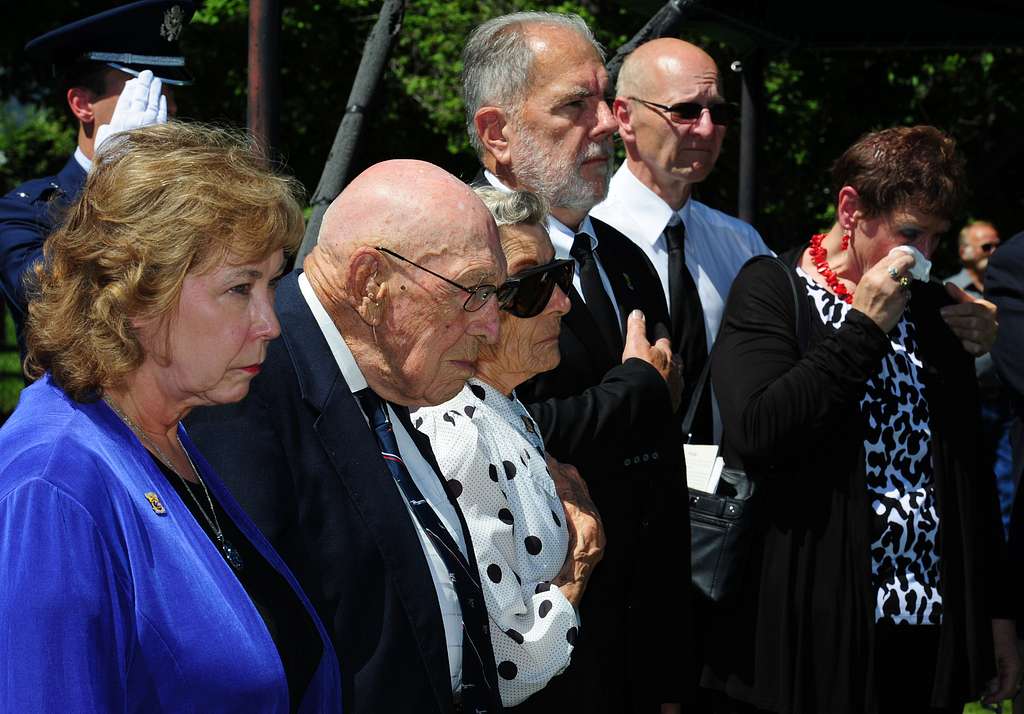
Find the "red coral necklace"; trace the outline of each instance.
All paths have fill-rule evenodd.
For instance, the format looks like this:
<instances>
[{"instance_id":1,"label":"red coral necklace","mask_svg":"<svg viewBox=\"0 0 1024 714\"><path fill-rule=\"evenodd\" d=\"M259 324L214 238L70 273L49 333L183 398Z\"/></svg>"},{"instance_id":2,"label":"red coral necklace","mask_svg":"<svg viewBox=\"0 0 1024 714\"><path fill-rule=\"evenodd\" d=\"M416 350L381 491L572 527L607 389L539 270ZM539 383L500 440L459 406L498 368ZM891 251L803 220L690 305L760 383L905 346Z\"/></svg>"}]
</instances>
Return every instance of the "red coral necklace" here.
<instances>
[{"instance_id":1,"label":"red coral necklace","mask_svg":"<svg viewBox=\"0 0 1024 714\"><path fill-rule=\"evenodd\" d=\"M838 277L830 267L827 261L827 252L822 243L827 234L817 234L812 236L809 245L809 253L818 272L825 280L828 287L842 300L849 304L853 303L853 293L846 288L840 281Z\"/></svg>"}]
</instances>

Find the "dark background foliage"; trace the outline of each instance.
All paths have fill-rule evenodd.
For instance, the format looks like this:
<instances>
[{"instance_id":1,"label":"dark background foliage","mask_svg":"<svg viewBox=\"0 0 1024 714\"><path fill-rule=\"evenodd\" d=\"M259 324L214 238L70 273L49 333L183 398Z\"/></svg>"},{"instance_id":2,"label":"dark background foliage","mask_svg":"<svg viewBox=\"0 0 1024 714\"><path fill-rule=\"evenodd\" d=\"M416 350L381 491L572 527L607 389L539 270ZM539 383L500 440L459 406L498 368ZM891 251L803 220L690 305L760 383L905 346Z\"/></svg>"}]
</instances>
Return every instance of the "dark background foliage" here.
<instances>
[{"instance_id":1,"label":"dark background foliage","mask_svg":"<svg viewBox=\"0 0 1024 714\"><path fill-rule=\"evenodd\" d=\"M1021 38L1007 48L999 21L993 24L993 42L960 42L956 3L930 3L950 15L941 17L907 11L859 13L864 35L887 34L897 45L883 51L873 42L847 42L842 47L816 48L815 39L833 30L819 10L803 13L800 3L771 3L761 7L733 0L704 0L703 6L728 10L739 23L725 29L703 22L687 24L682 36L708 47L722 68L727 97L739 101L740 79L729 67L734 61L763 63L765 109L759 125L757 228L776 251L803 240L830 222L833 211L827 168L845 147L866 131L897 124L932 123L954 134L967 157L973 197L968 216L992 220L1006 238L1024 227L1024 106ZM529 0L410 0L401 34L369 116L354 170L387 158L414 157L432 161L467 179L477 172L477 163L468 147L457 83L462 45L470 29L488 17L520 9L549 9L582 13L611 52L628 39L662 3L655 0L600 0L554 3ZM379 8L378 0L285 0L282 21L280 135L275 149L310 192L315 188L345 105L367 34ZM5 192L22 180L57 171L75 145L69 116L46 76L29 66L21 50L28 39L68 22L121 3L116 0L38 0L6 5L0 25L0 190ZM197 84L178 93L179 116L242 126L245 122L248 3L243 0L206 0L182 39ZM700 200L734 214L737 204L739 137L736 130L729 133L715 173L696 191ZM772 7L785 14L783 42L752 42ZM906 49L930 25L944 27L947 37L929 49ZM955 240L950 239L936 257L942 272L955 269ZM1023 28L1020 9L1007 11L1004 26ZM977 4L1013 7L997 0L961 4L965 18Z\"/></svg>"}]
</instances>

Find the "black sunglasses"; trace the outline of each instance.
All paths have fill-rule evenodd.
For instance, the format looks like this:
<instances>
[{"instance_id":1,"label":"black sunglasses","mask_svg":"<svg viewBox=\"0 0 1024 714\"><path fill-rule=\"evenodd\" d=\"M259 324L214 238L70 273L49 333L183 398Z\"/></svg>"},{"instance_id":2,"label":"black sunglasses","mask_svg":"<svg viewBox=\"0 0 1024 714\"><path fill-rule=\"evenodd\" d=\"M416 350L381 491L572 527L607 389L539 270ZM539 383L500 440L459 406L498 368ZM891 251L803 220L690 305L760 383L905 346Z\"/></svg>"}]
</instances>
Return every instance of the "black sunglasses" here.
<instances>
[{"instance_id":1,"label":"black sunglasses","mask_svg":"<svg viewBox=\"0 0 1024 714\"><path fill-rule=\"evenodd\" d=\"M561 288L567 295L571 287L575 270L575 261L571 259L562 259L524 270L509 278L499 287L497 296L500 308L517 317L524 318L533 317L541 313L547 305L556 286Z\"/></svg>"},{"instance_id":2,"label":"black sunglasses","mask_svg":"<svg viewBox=\"0 0 1024 714\"><path fill-rule=\"evenodd\" d=\"M498 292L498 287L492 284L482 283L473 288L468 288L457 283L389 249L376 245L376 250L410 264L419 269L467 293L468 297L463 305L464 311L474 312L482 308L490 298Z\"/></svg>"},{"instance_id":3,"label":"black sunglasses","mask_svg":"<svg viewBox=\"0 0 1024 714\"><path fill-rule=\"evenodd\" d=\"M681 102L669 106L634 97L628 97L632 100L636 101L650 108L660 110L667 113L671 121L678 124L691 123L699 120L704 109L708 110L712 123L716 125L726 126L738 119L738 107L734 104L722 102L705 105L695 102Z\"/></svg>"}]
</instances>

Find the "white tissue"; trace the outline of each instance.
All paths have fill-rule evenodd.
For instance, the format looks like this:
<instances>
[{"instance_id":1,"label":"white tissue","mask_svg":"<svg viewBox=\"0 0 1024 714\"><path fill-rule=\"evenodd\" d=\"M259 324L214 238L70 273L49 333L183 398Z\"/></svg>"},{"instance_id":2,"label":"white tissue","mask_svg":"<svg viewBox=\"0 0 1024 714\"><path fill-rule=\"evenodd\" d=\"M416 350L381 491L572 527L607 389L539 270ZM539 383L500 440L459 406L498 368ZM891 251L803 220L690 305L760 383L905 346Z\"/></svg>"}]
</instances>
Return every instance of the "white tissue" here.
<instances>
[{"instance_id":1,"label":"white tissue","mask_svg":"<svg viewBox=\"0 0 1024 714\"><path fill-rule=\"evenodd\" d=\"M891 256L898 251L904 252L910 255L915 259L915 264L908 270L909 274L913 279L925 282L929 281L930 272L932 264L919 250L912 246L903 245L895 247L890 251L889 256Z\"/></svg>"}]
</instances>

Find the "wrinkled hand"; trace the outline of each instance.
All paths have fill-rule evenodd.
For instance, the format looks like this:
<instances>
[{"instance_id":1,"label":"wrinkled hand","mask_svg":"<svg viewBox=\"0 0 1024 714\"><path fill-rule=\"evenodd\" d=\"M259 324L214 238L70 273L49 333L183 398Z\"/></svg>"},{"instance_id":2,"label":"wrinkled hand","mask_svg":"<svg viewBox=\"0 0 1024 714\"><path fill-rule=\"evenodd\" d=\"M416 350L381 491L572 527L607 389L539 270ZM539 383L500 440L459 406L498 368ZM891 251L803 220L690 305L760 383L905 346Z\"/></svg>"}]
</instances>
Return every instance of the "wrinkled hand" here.
<instances>
[{"instance_id":1,"label":"wrinkled hand","mask_svg":"<svg viewBox=\"0 0 1024 714\"><path fill-rule=\"evenodd\" d=\"M652 365L665 380L669 390L673 413L677 411L681 402L683 389L682 376L682 362L672 353L669 339L662 337L652 345L646 337L646 318L641 310L633 310L628 317L624 351L622 355L622 363L631 358L638 358Z\"/></svg>"},{"instance_id":2,"label":"wrinkled hand","mask_svg":"<svg viewBox=\"0 0 1024 714\"><path fill-rule=\"evenodd\" d=\"M116 133L153 124L161 124L167 122L167 111L166 98L162 94L162 81L154 76L151 70L144 70L138 76L126 82L124 88L118 98L110 123L99 126L96 130L94 145L94 151L98 150L101 144Z\"/></svg>"},{"instance_id":3,"label":"wrinkled hand","mask_svg":"<svg viewBox=\"0 0 1024 714\"><path fill-rule=\"evenodd\" d=\"M997 676L989 683L987 693L982 698L982 703L989 706L1007 699L1012 699L1019 690L1022 673L1022 666L1016 643L1016 625L1013 620L993 619L992 624L993 641Z\"/></svg>"},{"instance_id":4,"label":"wrinkled hand","mask_svg":"<svg viewBox=\"0 0 1024 714\"><path fill-rule=\"evenodd\" d=\"M568 554L560 572L552 582L559 587L573 606L577 608L590 576L603 555L605 539L601 518L590 497L589 490L575 467L561 463L546 453L546 463L566 515L566 523L569 534Z\"/></svg>"},{"instance_id":5,"label":"wrinkled hand","mask_svg":"<svg viewBox=\"0 0 1024 714\"><path fill-rule=\"evenodd\" d=\"M941 308L940 312L944 320L963 345L966 351L976 357L983 355L990 351L996 339L998 327L996 305L986 300L974 297L952 283L945 283L946 292L958 303Z\"/></svg>"},{"instance_id":6,"label":"wrinkled hand","mask_svg":"<svg viewBox=\"0 0 1024 714\"><path fill-rule=\"evenodd\" d=\"M883 332L890 332L899 320L909 300L909 292L901 287L897 280L890 275L889 268L895 269L898 276L904 276L915 263L913 255L898 251L895 255L891 254L880 260L862 276L856 287L852 307L863 313L878 325Z\"/></svg>"}]
</instances>

